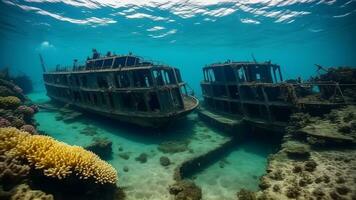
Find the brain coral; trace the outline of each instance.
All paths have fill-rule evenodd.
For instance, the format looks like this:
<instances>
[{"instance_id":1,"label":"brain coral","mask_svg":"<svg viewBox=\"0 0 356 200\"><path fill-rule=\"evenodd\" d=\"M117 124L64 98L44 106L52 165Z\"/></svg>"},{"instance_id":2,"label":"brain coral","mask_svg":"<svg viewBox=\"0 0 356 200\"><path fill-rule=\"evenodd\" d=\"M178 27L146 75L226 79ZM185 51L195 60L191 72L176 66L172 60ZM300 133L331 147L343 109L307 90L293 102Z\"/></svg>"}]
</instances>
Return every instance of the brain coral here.
<instances>
[{"instance_id":1,"label":"brain coral","mask_svg":"<svg viewBox=\"0 0 356 200\"><path fill-rule=\"evenodd\" d=\"M12 108L16 107L20 105L21 101L20 99L14 96L9 96L5 97L0 97L0 107L3 108Z\"/></svg>"},{"instance_id":2,"label":"brain coral","mask_svg":"<svg viewBox=\"0 0 356 200\"><path fill-rule=\"evenodd\" d=\"M10 150L19 156L27 160L32 167L43 171L44 175L61 179L65 178L71 175L73 175L81 179L92 179L97 183L103 184L108 183L115 184L117 179L117 172L111 165L100 159L97 155L78 146L71 146L65 143L56 140L48 136L34 135L30 135L29 133L21 131L15 128L0 128L0 153L5 150L9 151Z\"/></svg>"}]
</instances>

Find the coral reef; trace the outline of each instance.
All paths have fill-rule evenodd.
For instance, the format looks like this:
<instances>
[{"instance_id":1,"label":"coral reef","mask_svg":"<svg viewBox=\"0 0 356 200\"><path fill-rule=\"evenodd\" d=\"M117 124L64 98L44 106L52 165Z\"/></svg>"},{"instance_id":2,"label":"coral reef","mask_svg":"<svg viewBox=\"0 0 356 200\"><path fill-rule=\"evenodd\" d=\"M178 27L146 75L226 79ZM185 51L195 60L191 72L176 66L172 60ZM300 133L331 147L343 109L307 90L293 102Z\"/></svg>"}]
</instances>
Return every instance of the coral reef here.
<instances>
[{"instance_id":1,"label":"coral reef","mask_svg":"<svg viewBox=\"0 0 356 200\"><path fill-rule=\"evenodd\" d=\"M165 156L161 156L160 159L160 164L163 166L167 166L171 164L171 162L169 158Z\"/></svg>"},{"instance_id":2,"label":"coral reef","mask_svg":"<svg viewBox=\"0 0 356 200\"><path fill-rule=\"evenodd\" d=\"M8 96L4 97L0 97L0 107L3 108L14 108L18 107L21 103L21 100L18 98L14 96Z\"/></svg>"},{"instance_id":3,"label":"coral reef","mask_svg":"<svg viewBox=\"0 0 356 200\"><path fill-rule=\"evenodd\" d=\"M201 188L198 187L194 182L187 180L180 180L182 181L178 181L174 184L170 186L169 185L169 190L170 194L174 195L174 199L177 200L198 200L202 199L202 193Z\"/></svg>"},{"instance_id":4,"label":"coral reef","mask_svg":"<svg viewBox=\"0 0 356 200\"><path fill-rule=\"evenodd\" d=\"M19 183L28 176L30 169L29 165L23 164L12 155L5 154L1 154L3 155L0 155L0 185L4 185L4 190L8 190L12 188Z\"/></svg>"},{"instance_id":5,"label":"coral reef","mask_svg":"<svg viewBox=\"0 0 356 200\"><path fill-rule=\"evenodd\" d=\"M11 125L11 123L6 119L2 117L0 117L0 128L5 127L7 127Z\"/></svg>"},{"instance_id":6,"label":"coral reef","mask_svg":"<svg viewBox=\"0 0 356 200\"><path fill-rule=\"evenodd\" d=\"M296 114L292 116L290 126L287 127L287 132L284 138L284 142L280 151L270 157L268 165L267 174L261 178L260 186L261 190L255 194L258 199L262 198L273 199L353 199L356 195L356 158L355 142L356 136L356 132L353 124L356 119L356 106L348 106L344 108L335 109L323 116L316 117L312 117L306 114Z\"/></svg>"},{"instance_id":7,"label":"coral reef","mask_svg":"<svg viewBox=\"0 0 356 200\"><path fill-rule=\"evenodd\" d=\"M1 87L0 92L0 96L15 96L22 100L26 100L27 98L23 95L22 91L23 92L21 88L16 85L9 80L6 80L2 78L0 78L0 85Z\"/></svg>"},{"instance_id":8,"label":"coral reef","mask_svg":"<svg viewBox=\"0 0 356 200\"><path fill-rule=\"evenodd\" d=\"M34 126L26 124L26 125L21 126L20 130L33 134L36 134L37 132Z\"/></svg>"},{"instance_id":9,"label":"coral reef","mask_svg":"<svg viewBox=\"0 0 356 200\"><path fill-rule=\"evenodd\" d=\"M32 118L34 113L38 111L37 106L32 105L28 100L22 93L22 89L8 80L0 79L0 117L1 115L0 122L1 127L11 126L19 128L26 124L35 125ZM6 75L2 77L7 77Z\"/></svg>"},{"instance_id":10,"label":"coral reef","mask_svg":"<svg viewBox=\"0 0 356 200\"><path fill-rule=\"evenodd\" d=\"M32 118L32 116L35 112L32 107L27 106L23 105L19 106L16 110L17 112L23 114L27 116L31 116Z\"/></svg>"},{"instance_id":11,"label":"coral reef","mask_svg":"<svg viewBox=\"0 0 356 200\"><path fill-rule=\"evenodd\" d=\"M51 137L38 135L30 135L29 133L21 131L15 128L0 128L0 151L11 151L20 157L26 159L29 164L36 169L43 171L44 175L60 179L73 175L81 179L91 179L97 183L104 184L108 183L111 184L115 184L117 179L117 173L113 167L100 159L97 155L82 148L77 146L71 146L61 142L57 141Z\"/></svg>"},{"instance_id":12,"label":"coral reef","mask_svg":"<svg viewBox=\"0 0 356 200\"><path fill-rule=\"evenodd\" d=\"M93 152L99 156L100 158L105 159L110 159L112 156L112 142L106 138L94 138L92 143L88 146L84 148L92 152Z\"/></svg>"},{"instance_id":13,"label":"coral reef","mask_svg":"<svg viewBox=\"0 0 356 200\"><path fill-rule=\"evenodd\" d=\"M255 193L245 189L241 189L237 194L238 200L255 200L257 199Z\"/></svg>"},{"instance_id":14,"label":"coral reef","mask_svg":"<svg viewBox=\"0 0 356 200\"><path fill-rule=\"evenodd\" d=\"M13 191L10 192L14 194L12 194L10 199L13 200L50 200L54 200L54 199L53 195L49 194L47 194L39 190L32 190L29 185L25 184L20 184L22 185L18 185Z\"/></svg>"}]
</instances>

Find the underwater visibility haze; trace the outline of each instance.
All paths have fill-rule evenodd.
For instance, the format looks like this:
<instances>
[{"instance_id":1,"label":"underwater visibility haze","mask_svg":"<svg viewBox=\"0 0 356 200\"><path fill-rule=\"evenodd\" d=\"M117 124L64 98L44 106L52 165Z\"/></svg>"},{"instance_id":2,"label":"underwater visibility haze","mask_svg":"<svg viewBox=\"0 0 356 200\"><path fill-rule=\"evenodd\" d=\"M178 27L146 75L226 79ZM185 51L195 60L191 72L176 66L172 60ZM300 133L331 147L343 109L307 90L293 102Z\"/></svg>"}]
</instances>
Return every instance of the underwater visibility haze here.
<instances>
[{"instance_id":1,"label":"underwater visibility haze","mask_svg":"<svg viewBox=\"0 0 356 200\"><path fill-rule=\"evenodd\" d=\"M179 200L284 199L312 198L319 199L356 199L356 153L355 149L356 139L356 4L355 0L163 0L0 0L0 199L23 199L27 197L46 199L175 199ZM100 70L131 74L115 76L110 84L97 76L98 88L90 88L94 79L83 79L80 74L96 73ZM116 66L112 59L108 68L103 63L90 65L88 61L113 58L117 55L125 55L125 63ZM168 73L162 81L150 68L153 63ZM67 71L58 69L74 65L81 67ZM287 82L279 83L275 80L281 75ZM142 74L135 75L135 67L142 68ZM132 55L136 64L128 64ZM59 90L70 86L71 92ZM148 90L141 99L140 91ZM86 99L93 104L82 103ZM149 128L143 125L158 125ZM66 78L62 83L62 73Z\"/></svg>"}]
</instances>

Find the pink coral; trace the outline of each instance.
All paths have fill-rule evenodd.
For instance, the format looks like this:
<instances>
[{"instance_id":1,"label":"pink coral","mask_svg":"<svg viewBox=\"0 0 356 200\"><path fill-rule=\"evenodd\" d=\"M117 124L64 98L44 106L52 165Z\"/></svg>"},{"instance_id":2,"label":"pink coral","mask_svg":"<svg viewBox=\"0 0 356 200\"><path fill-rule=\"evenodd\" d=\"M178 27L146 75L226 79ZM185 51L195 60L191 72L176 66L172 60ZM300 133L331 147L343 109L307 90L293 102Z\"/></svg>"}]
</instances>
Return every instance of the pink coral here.
<instances>
[{"instance_id":1,"label":"pink coral","mask_svg":"<svg viewBox=\"0 0 356 200\"><path fill-rule=\"evenodd\" d=\"M39 107L36 105L34 104L29 107L32 108L35 114L36 113L39 111Z\"/></svg>"},{"instance_id":2,"label":"pink coral","mask_svg":"<svg viewBox=\"0 0 356 200\"><path fill-rule=\"evenodd\" d=\"M7 119L0 117L0 127L7 127L11 125L11 124Z\"/></svg>"},{"instance_id":3,"label":"pink coral","mask_svg":"<svg viewBox=\"0 0 356 200\"><path fill-rule=\"evenodd\" d=\"M25 131L31 134L36 134L37 132L34 126L26 124L27 125L23 125L20 129L23 131Z\"/></svg>"},{"instance_id":4,"label":"pink coral","mask_svg":"<svg viewBox=\"0 0 356 200\"><path fill-rule=\"evenodd\" d=\"M19 112L26 115L31 116L36 112L33 110L33 108L26 106L22 105L18 107L17 110Z\"/></svg>"}]
</instances>

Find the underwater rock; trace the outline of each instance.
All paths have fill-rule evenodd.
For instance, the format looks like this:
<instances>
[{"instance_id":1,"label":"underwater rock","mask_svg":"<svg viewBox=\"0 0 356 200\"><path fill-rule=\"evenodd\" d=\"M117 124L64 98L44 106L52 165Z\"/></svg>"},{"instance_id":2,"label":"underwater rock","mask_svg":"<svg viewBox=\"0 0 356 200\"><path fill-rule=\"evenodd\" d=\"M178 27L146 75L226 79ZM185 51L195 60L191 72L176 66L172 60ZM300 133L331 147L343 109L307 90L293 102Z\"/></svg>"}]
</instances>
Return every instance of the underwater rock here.
<instances>
[{"instance_id":1,"label":"underwater rock","mask_svg":"<svg viewBox=\"0 0 356 200\"><path fill-rule=\"evenodd\" d=\"M351 191L347 186L343 185L341 186L336 187L336 192L337 190L338 194L343 195L345 195Z\"/></svg>"},{"instance_id":2,"label":"underwater rock","mask_svg":"<svg viewBox=\"0 0 356 200\"><path fill-rule=\"evenodd\" d=\"M319 188L314 189L313 194L316 198L317 196L317 199L322 199L325 195L325 194L322 188L321 187L317 187Z\"/></svg>"},{"instance_id":3,"label":"underwater rock","mask_svg":"<svg viewBox=\"0 0 356 200\"><path fill-rule=\"evenodd\" d=\"M169 158L165 156L161 156L160 159L160 164L163 166L167 166L171 164L169 163L171 163Z\"/></svg>"},{"instance_id":4,"label":"underwater rock","mask_svg":"<svg viewBox=\"0 0 356 200\"><path fill-rule=\"evenodd\" d=\"M28 175L30 171L30 167L27 165L23 164L17 159L14 156L10 155L0 155L0 185L3 185L4 190L8 190L10 189L19 183L28 176Z\"/></svg>"},{"instance_id":5,"label":"underwater rock","mask_svg":"<svg viewBox=\"0 0 356 200\"><path fill-rule=\"evenodd\" d=\"M286 189L286 196L290 198L297 198L300 194L301 188L297 185L290 185L292 186L288 186Z\"/></svg>"},{"instance_id":6,"label":"underwater rock","mask_svg":"<svg viewBox=\"0 0 356 200\"><path fill-rule=\"evenodd\" d=\"M170 186L169 187L169 193L176 196L173 198L176 200L201 200L202 198L202 191L194 182L186 180L181 180Z\"/></svg>"},{"instance_id":7,"label":"underwater rock","mask_svg":"<svg viewBox=\"0 0 356 200\"><path fill-rule=\"evenodd\" d=\"M124 172L128 172L129 170L130 169L126 166L124 166L123 169Z\"/></svg>"},{"instance_id":8,"label":"underwater rock","mask_svg":"<svg viewBox=\"0 0 356 200\"><path fill-rule=\"evenodd\" d=\"M304 166L304 168L306 171L313 172L317 166L317 163L313 160L309 160L311 161L307 161Z\"/></svg>"},{"instance_id":9,"label":"underwater rock","mask_svg":"<svg viewBox=\"0 0 356 200\"><path fill-rule=\"evenodd\" d=\"M300 176L301 177L299 181L299 186L304 187L308 185L313 183L313 177L312 179L311 175L308 174L303 172Z\"/></svg>"},{"instance_id":10,"label":"underwater rock","mask_svg":"<svg viewBox=\"0 0 356 200\"><path fill-rule=\"evenodd\" d=\"M44 193L43 191L37 190L33 190L26 184L21 184L15 188L11 197L11 200L54 200L54 199L53 195Z\"/></svg>"},{"instance_id":11,"label":"underwater rock","mask_svg":"<svg viewBox=\"0 0 356 200\"><path fill-rule=\"evenodd\" d=\"M147 161L147 157L148 157L146 153L141 153L137 158L136 156L135 160L140 162L141 163L146 163Z\"/></svg>"},{"instance_id":12,"label":"underwater rock","mask_svg":"<svg viewBox=\"0 0 356 200\"><path fill-rule=\"evenodd\" d=\"M265 194L270 197L269 199L335 199L351 199L356 192L356 155L354 147L356 135L352 125L355 115L349 113L355 113L356 106L345 106L347 107L332 110L330 113L323 116L314 117L309 117L308 121L301 122L298 128L292 124L287 128L287 132L284 138L281 150L270 157L268 161L267 174L260 179L260 186L262 190L258 192L258 197ZM303 156L304 152L308 152L307 158L299 159L295 159L291 154L298 152L293 149L296 145L298 151L300 148ZM280 190L274 189L277 184L281 186ZM305 128L309 128L310 134L305 132ZM305 145L306 141L311 145ZM276 173L279 169L282 173ZM345 138L349 138L346 142ZM278 175L283 174L283 176Z\"/></svg>"},{"instance_id":13,"label":"underwater rock","mask_svg":"<svg viewBox=\"0 0 356 200\"><path fill-rule=\"evenodd\" d=\"M125 152L117 154L120 155L118 156L125 160L127 160L131 157L130 156L128 152Z\"/></svg>"},{"instance_id":14,"label":"underwater rock","mask_svg":"<svg viewBox=\"0 0 356 200\"><path fill-rule=\"evenodd\" d=\"M283 180L285 176L285 174L281 171L283 170L278 169L274 171L273 170L270 174L269 172L269 177L274 180Z\"/></svg>"},{"instance_id":15,"label":"underwater rock","mask_svg":"<svg viewBox=\"0 0 356 200\"><path fill-rule=\"evenodd\" d=\"M267 178L268 177L264 176L260 178L259 188L262 190L264 190L270 187L271 185L267 179Z\"/></svg>"},{"instance_id":16,"label":"underwater rock","mask_svg":"<svg viewBox=\"0 0 356 200\"><path fill-rule=\"evenodd\" d=\"M245 189L241 189L237 194L238 200L255 200L257 199L255 193L251 191Z\"/></svg>"},{"instance_id":17,"label":"underwater rock","mask_svg":"<svg viewBox=\"0 0 356 200\"><path fill-rule=\"evenodd\" d=\"M293 141L289 141L285 143L282 146L289 157L297 159L307 159L310 155L310 147L306 144L301 143L299 142Z\"/></svg>"},{"instance_id":18,"label":"underwater rock","mask_svg":"<svg viewBox=\"0 0 356 200\"><path fill-rule=\"evenodd\" d=\"M294 166L292 171L294 172L292 173L298 173L302 172L303 169L302 166L298 165L296 165Z\"/></svg>"},{"instance_id":19,"label":"underwater rock","mask_svg":"<svg viewBox=\"0 0 356 200\"><path fill-rule=\"evenodd\" d=\"M32 134L36 134L37 132L35 127L31 125L26 124L26 125L21 126L20 130L25 131Z\"/></svg>"},{"instance_id":20,"label":"underwater rock","mask_svg":"<svg viewBox=\"0 0 356 200\"><path fill-rule=\"evenodd\" d=\"M13 91L8 88L4 86L1 86L0 84L0 96L3 97L10 96L14 96L15 94Z\"/></svg>"},{"instance_id":21,"label":"underwater rock","mask_svg":"<svg viewBox=\"0 0 356 200\"><path fill-rule=\"evenodd\" d=\"M353 142L353 138L340 132L338 127L335 125L331 125L326 121L320 121L317 125L313 124L314 125L309 125L299 130L300 133L319 139L325 140L324 144L326 143L331 144L329 143L338 144L350 144Z\"/></svg>"},{"instance_id":22,"label":"underwater rock","mask_svg":"<svg viewBox=\"0 0 356 200\"><path fill-rule=\"evenodd\" d=\"M6 119L2 117L0 117L0 128L7 127L11 125L11 123Z\"/></svg>"},{"instance_id":23,"label":"underwater rock","mask_svg":"<svg viewBox=\"0 0 356 200\"><path fill-rule=\"evenodd\" d=\"M86 127L80 131L80 134L83 134L89 136L93 136L97 134L97 129L92 127Z\"/></svg>"},{"instance_id":24,"label":"underwater rock","mask_svg":"<svg viewBox=\"0 0 356 200\"><path fill-rule=\"evenodd\" d=\"M158 146L158 150L164 153L169 153L171 154L176 153L183 152L188 150L188 146L189 142L187 141L167 141L162 143Z\"/></svg>"},{"instance_id":25,"label":"underwater rock","mask_svg":"<svg viewBox=\"0 0 356 200\"><path fill-rule=\"evenodd\" d=\"M20 128L27 123L23 120L23 119L15 117L11 120L11 126L13 127Z\"/></svg>"},{"instance_id":26,"label":"underwater rock","mask_svg":"<svg viewBox=\"0 0 356 200\"><path fill-rule=\"evenodd\" d=\"M101 158L105 160L106 159L110 159L112 156L112 142L110 141L106 138L94 138L92 143L89 146L85 147L85 149L93 152L99 156Z\"/></svg>"}]
</instances>

